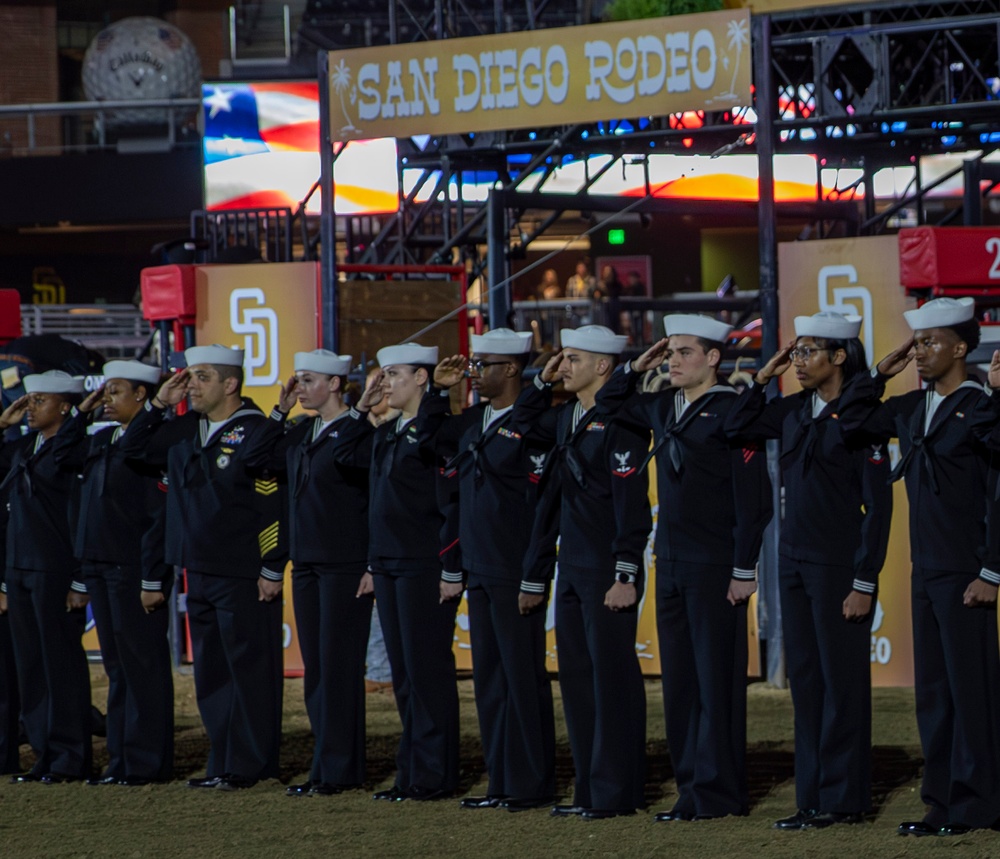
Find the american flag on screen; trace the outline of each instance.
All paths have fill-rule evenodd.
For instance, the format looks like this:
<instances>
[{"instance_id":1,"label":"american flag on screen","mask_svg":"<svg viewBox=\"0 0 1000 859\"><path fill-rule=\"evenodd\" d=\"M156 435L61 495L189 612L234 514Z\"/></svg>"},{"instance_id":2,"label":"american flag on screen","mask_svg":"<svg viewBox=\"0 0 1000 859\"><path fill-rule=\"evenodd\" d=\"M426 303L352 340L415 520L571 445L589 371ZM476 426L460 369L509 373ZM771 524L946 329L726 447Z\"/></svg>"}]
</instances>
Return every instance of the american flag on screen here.
<instances>
[{"instance_id":1,"label":"american flag on screen","mask_svg":"<svg viewBox=\"0 0 1000 859\"><path fill-rule=\"evenodd\" d=\"M203 84L205 188L207 209L213 210L284 206L296 209L320 176L318 83L314 82ZM399 208L395 141L391 139L351 142L335 162L336 214L344 215L394 212ZM314 215L320 212L320 196L317 191L310 200L307 211Z\"/></svg>"}]
</instances>

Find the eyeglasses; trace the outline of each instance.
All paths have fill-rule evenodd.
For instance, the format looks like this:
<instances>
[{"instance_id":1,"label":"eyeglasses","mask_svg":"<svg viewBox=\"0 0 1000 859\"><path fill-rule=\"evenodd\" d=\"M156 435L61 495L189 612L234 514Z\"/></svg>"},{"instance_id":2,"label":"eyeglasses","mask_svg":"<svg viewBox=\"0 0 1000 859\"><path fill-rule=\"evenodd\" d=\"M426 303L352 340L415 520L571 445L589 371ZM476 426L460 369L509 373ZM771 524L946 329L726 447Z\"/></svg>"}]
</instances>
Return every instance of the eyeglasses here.
<instances>
[{"instance_id":1,"label":"eyeglasses","mask_svg":"<svg viewBox=\"0 0 1000 859\"><path fill-rule=\"evenodd\" d=\"M795 347L789 354L791 361L809 361L812 356L824 352L831 351L827 347L812 347L807 346L803 347Z\"/></svg>"},{"instance_id":2,"label":"eyeglasses","mask_svg":"<svg viewBox=\"0 0 1000 859\"><path fill-rule=\"evenodd\" d=\"M512 363L509 361L496 361L468 360L466 376L473 374L482 375L484 369L493 366L509 364Z\"/></svg>"}]
</instances>

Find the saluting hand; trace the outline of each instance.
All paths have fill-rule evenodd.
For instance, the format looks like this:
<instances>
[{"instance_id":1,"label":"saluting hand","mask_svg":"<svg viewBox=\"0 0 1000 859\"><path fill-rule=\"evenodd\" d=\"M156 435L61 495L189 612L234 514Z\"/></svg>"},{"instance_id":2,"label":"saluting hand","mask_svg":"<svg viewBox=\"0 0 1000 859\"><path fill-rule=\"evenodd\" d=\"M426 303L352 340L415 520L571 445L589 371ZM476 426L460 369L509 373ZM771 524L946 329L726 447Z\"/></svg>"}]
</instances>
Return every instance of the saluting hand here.
<instances>
[{"instance_id":1,"label":"saluting hand","mask_svg":"<svg viewBox=\"0 0 1000 859\"><path fill-rule=\"evenodd\" d=\"M993 354L988 373L988 384L993 388L1000 388L1000 350L996 350Z\"/></svg>"},{"instance_id":2,"label":"saluting hand","mask_svg":"<svg viewBox=\"0 0 1000 859\"><path fill-rule=\"evenodd\" d=\"M915 341L912 336L902 345L893 351L878 363L877 370L882 376L893 377L901 372L913 360L915 353Z\"/></svg>"},{"instance_id":3,"label":"saluting hand","mask_svg":"<svg viewBox=\"0 0 1000 859\"><path fill-rule=\"evenodd\" d=\"M541 372L541 380L547 384L553 384L557 379L557 372L562 360L563 351L561 350L552 355Z\"/></svg>"},{"instance_id":4,"label":"saluting hand","mask_svg":"<svg viewBox=\"0 0 1000 859\"><path fill-rule=\"evenodd\" d=\"M465 356L456 354L446 358L439 362L434 371L433 382L437 388L448 389L456 385L464 379L469 360Z\"/></svg>"},{"instance_id":5,"label":"saluting hand","mask_svg":"<svg viewBox=\"0 0 1000 859\"><path fill-rule=\"evenodd\" d=\"M963 602L966 607L973 607L995 605L998 597L998 586L990 584L976 577L969 585L965 591L963 597Z\"/></svg>"},{"instance_id":6,"label":"saluting hand","mask_svg":"<svg viewBox=\"0 0 1000 859\"><path fill-rule=\"evenodd\" d=\"M0 414L0 432L21 423L26 413L29 399L28 395L24 395L16 400Z\"/></svg>"},{"instance_id":7,"label":"saluting hand","mask_svg":"<svg viewBox=\"0 0 1000 859\"><path fill-rule=\"evenodd\" d=\"M782 375L788 370L792 363L790 355L795 346L795 340L793 339L779 350L757 373L754 380L761 385L767 384L770 379Z\"/></svg>"},{"instance_id":8,"label":"saluting hand","mask_svg":"<svg viewBox=\"0 0 1000 859\"><path fill-rule=\"evenodd\" d=\"M658 368L666 358L666 354L669 348L669 338L663 338L654 344L645 352L637 358L631 361L631 366L634 371L641 373Z\"/></svg>"},{"instance_id":9,"label":"saluting hand","mask_svg":"<svg viewBox=\"0 0 1000 859\"><path fill-rule=\"evenodd\" d=\"M295 391L298 383L297 375L293 374L285 384L280 387L278 409L286 416L297 403L297 395Z\"/></svg>"},{"instance_id":10,"label":"saluting hand","mask_svg":"<svg viewBox=\"0 0 1000 859\"><path fill-rule=\"evenodd\" d=\"M365 390L356 407L359 412L366 413L382 401L384 394L382 386L384 378L384 371L380 370L372 376Z\"/></svg>"},{"instance_id":11,"label":"saluting hand","mask_svg":"<svg viewBox=\"0 0 1000 859\"><path fill-rule=\"evenodd\" d=\"M187 393L190 376L189 370L184 369L171 376L160 388L153 400L153 406L157 405L157 401L165 407L174 406L183 401Z\"/></svg>"},{"instance_id":12,"label":"saluting hand","mask_svg":"<svg viewBox=\"0 0 1000 859\"><path fill-rule=\"evenodd\" d=\"M102 403L104 392L104 386L101 387L87 396L77 407L81 413L89 413L96 410Z\"/></svg>"}]
</instances>

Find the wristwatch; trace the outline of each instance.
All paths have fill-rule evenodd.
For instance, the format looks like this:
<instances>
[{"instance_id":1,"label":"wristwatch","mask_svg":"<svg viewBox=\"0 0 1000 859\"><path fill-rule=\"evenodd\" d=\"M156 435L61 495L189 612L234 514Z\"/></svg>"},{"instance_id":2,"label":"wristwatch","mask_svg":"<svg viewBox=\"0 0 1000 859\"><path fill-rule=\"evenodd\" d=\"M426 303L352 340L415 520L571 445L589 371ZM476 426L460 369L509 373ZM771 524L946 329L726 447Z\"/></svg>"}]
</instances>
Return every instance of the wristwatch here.
<instances>
[{"instance_id":1,"label":"wristwatch","mask_svg":"<svg viewBox=\"0 0 1000 859\"><path fill-rule=\"evenodd\" d=\"M634 573L618 572L616 575L616 582L623 584L635 584L636 576Z\"/></svg>"}]
</instances>

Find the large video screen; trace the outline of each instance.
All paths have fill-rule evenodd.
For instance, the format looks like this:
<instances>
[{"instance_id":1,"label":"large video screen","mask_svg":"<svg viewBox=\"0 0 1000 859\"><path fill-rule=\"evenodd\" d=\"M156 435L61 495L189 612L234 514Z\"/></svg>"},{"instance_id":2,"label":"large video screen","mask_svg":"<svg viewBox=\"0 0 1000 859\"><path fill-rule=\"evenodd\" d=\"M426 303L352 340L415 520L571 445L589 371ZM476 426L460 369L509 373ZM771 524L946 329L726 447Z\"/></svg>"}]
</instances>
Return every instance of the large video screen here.
<instances>
[{"instance_id":1,"label":"large video screen","mask_svg":"<svg viewBox=\"0 0 1000 859\"><path fill-rule=\"evenodd\" d=\"M320 176L318 83L314 81L297 82L241 83L204 83L203 88L205 186L206 209L217 210L286 206L296 209ZM396 144L392 138L349 142L334 164L335 206L337 215L355 215L397 212L399 205ZM307 203L308 214L318 214L322 209L318 190Z\"/></svg>"}]
</instances>

